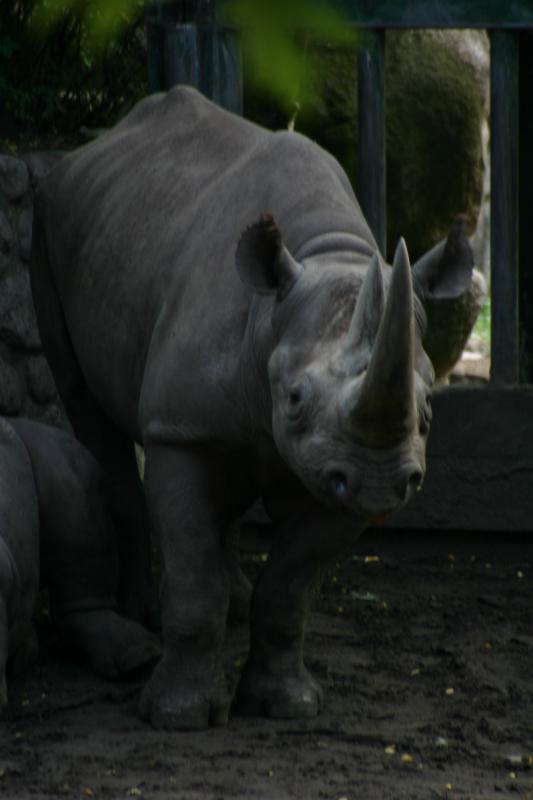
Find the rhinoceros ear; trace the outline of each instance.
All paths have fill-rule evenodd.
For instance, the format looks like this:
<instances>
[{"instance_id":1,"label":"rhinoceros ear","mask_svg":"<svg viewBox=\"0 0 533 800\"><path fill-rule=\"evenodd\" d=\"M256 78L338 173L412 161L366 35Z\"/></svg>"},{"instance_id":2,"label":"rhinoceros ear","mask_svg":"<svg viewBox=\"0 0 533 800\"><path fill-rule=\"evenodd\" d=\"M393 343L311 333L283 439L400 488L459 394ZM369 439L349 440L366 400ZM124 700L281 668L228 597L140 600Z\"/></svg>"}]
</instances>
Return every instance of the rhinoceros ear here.
<instances>
[{"instance_id":1,"label":"rhinoceros ear","mask_svg":"<svg viewBox=\"0 0 533 800\"><path fill-rule=\"evenodd\" d=\"M465 231L466 227L466 218L460 214L454 221L446 240L442 241L429 251L416 262L413 268L413 281L415 291L422 301L429 299L455 299L462 295L469 287L471 283L474 264L474 259L471 247Z\"/></svg>"},{"instance_id":2,"label":"rhinoceros ear","mask_svg":"<svg viewBox=\"0 0 533 800\"><path fill-rule=\"evenodd\" d=\"M265 215L245 230L238 243L235 257L237 270L242 281L254 291L261 294L276 294L278 300L282 300L288 293L303 271L302 265L295 261L283 243L280 231L271 215Z\"/></svg>"}]
</instances>

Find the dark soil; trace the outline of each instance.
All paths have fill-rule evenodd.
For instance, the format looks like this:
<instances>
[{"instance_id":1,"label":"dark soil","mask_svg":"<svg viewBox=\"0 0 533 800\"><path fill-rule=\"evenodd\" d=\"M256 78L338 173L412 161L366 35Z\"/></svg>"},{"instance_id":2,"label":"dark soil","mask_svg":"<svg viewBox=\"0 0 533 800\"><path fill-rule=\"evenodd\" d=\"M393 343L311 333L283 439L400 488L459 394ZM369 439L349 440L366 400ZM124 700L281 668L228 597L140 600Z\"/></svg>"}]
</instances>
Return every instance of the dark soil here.
<instances>
[{"instance_id":1,"label":"dark soil","mask_svg":"<svg viewBox=\"0 0 533 800\"><path fill-rule=\"evenodd\" d=\"M33 670L10 685L10 704L0 739L0 797L5 798L177 798L181 800L273 799L426 800L437 798L480 800L533 800L533 536L522 546L508 547L502 536L495 553L488 552L485 540L442 540L432 553L417 540L397 532L396 547L378 547L380 558L370 557L374 540L368 536L358 554L342 560L327 574L316 612L309 623L306 662L325 687L326 707L320 717L311 721L278 721L232 717L228 727L192 734L155 731L138 719L135 708L142 679L116 684L105 683L70 661L61 652L46 621L40 624L41 656ZM227 672L234 685L246 654L246 625L228 631ZM262 556L245 557L253 573Z\"/></svg>"}]
</instances>

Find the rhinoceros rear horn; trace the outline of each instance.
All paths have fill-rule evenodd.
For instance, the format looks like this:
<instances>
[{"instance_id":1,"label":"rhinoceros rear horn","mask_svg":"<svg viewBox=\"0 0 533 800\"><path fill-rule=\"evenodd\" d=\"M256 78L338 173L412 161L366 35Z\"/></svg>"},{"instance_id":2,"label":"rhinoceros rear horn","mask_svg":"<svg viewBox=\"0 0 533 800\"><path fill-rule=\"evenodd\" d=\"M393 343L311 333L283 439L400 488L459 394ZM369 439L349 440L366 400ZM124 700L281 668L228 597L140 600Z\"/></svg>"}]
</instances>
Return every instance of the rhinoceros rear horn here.
<instances>
[{"instance_id":1,"label":"rhinoceros rear horn","mask_svg":"<svg viewBox=\"0 0 533 800\"><path fill-rule=\"evenodd\" d=\"M391 281L385 306L364 380L351 411L351 417L359 432L375 445L388 444L401 439L412 430L415 422L414 375L414 350L415 346L413 293L411 269L405 242L401 238L395 253Z\"/></svg>"},{"instance_id":2,"label":"rhinoceros rear horn","mask_svg":"<svg viewBox=\"0 0 533 800\"><path fill-rule=\"evenodd\" d=\"M303 271L303 267L291 255L283 243L281 233L272 215L264 215L258 221L247 228L242 234L237 246L235 259L238 273L242 281L255 292L262 294L277 294L278 300L282 300L288 293Z\"/></svg>"},{"instance_id":3,"label":"rhinoceros rear horn","mask_svg":"<svg viewBox=\"0 0 533 800\"><path fill-rule=\"evenodd\" d=\"M371 260L360 291L350 326L344 346L344 350L348 353L364 343L371 346L375 340L383 313L385 298L383 279L379 256L376 251Z\"/></svg>"}]
</instances>

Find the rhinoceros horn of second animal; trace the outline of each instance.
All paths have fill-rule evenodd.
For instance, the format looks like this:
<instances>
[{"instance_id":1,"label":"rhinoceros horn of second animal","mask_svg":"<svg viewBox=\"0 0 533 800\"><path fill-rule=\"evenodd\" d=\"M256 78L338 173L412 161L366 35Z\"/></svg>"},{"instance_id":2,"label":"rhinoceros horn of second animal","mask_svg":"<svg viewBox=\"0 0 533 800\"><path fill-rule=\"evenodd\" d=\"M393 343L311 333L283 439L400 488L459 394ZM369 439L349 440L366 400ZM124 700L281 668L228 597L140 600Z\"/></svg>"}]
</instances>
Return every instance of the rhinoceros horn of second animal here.
<instances>
[{"instance_id":1,"label":"rhinoceros horn of second animal","mask_svg":"<svg viewBox=\"0 0 533 800\"><path fill-rule=\"evenodd\" d=\"M358 437L371 446L386 446L400 441L410 434L415 424L414 369L415 347L413 287L410 264L405 242L401 239L396 250L388 295L385 302L382 274L378 254L373 257L360 292L344 348L345 359L351 351L368 349L370 355L362 385L354 379L353 389L346 409L351 425Z\"/></svg>"}]
</instances>

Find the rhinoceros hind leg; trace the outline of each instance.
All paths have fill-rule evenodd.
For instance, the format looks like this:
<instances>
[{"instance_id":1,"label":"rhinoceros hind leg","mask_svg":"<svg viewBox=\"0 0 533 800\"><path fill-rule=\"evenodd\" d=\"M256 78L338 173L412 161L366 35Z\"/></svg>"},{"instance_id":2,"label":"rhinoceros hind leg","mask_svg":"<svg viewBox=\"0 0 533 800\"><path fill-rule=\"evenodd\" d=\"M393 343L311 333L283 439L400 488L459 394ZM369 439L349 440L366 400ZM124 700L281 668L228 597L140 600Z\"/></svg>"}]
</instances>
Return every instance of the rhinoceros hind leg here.
<instances>
[{"instance_id":1,"label":"rhinoceros hind leg","mask_svg":"<svg viewBox=\"0 0 533 800\"><path fill-rule=\"evenodd\" d=\"M89 662L93 670L103 677L113 679L121 677L154 663L161 655L161 646L157 637L143 628L140 624L121 616L111 609L100 609L75 612L71 612L57 624L58 633L63 646L76 652Z\"/></svg>"},{"instance_id":2,"label":"rhinoceros hind leg","mask_svg":"<svg viewBox=\"0 0 533 800\"><path fill-rule=\"evenodd\" d=\"M242 677L237 690L235 705L238 712L247 716L266 716L271 718L286 719L311 718L317 716L323 706L323 693L321 688L303 665L296 675L284 675L278 676L265 672L255 671L248 665Z\"/></svg>"},{"instance_id":3,"label":"rhinoceros hind leg","mask_svg":"<svg viewBox=\"0 0 533 800\"><path fill-rule=\"evenodd\" d=\"M43 348L55 379L56 385L77 438L90 450L102 467L106 504L114 524L120 566L118 579L117 596L121 612L155 630L160 626L157 597L151 569L151 547L148 515L141 481L138 473L133 442L119 431L99 404L87 383L76 356L50 264L45 236L36 206L30 275L36 314Z\"/></svg>"}]
</instances>

